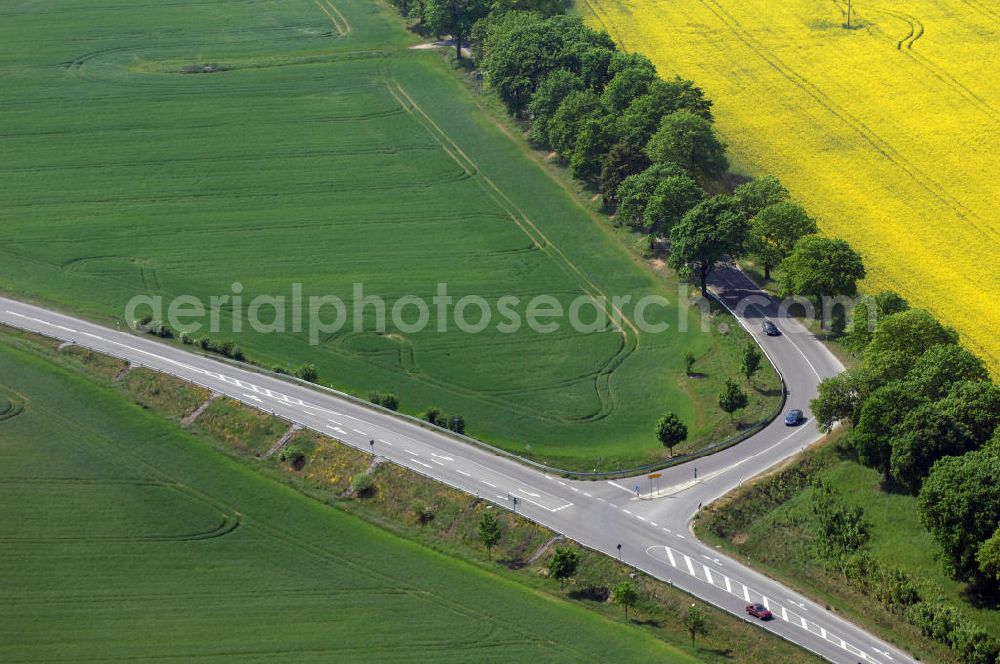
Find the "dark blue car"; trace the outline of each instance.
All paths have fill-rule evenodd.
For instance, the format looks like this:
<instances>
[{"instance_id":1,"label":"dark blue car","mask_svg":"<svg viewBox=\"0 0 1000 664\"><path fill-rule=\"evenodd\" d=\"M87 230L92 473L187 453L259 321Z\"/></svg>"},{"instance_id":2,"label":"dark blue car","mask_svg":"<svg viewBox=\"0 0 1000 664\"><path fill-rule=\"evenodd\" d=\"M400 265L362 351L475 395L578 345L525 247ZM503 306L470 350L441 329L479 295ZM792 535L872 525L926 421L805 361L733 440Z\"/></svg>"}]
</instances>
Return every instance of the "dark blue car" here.
<instances>
[{"instance_id":1,"label":"dark blue car","mask_svg":"<svg viewBox=\"0 0 1000 664\"><path fill-rule=\"evenodd\" d=\"M802 423L804 418L802 410L794 409L789 411L785 418L785 424L788 426L796 426Z\"/></svg>"}]
</instances>

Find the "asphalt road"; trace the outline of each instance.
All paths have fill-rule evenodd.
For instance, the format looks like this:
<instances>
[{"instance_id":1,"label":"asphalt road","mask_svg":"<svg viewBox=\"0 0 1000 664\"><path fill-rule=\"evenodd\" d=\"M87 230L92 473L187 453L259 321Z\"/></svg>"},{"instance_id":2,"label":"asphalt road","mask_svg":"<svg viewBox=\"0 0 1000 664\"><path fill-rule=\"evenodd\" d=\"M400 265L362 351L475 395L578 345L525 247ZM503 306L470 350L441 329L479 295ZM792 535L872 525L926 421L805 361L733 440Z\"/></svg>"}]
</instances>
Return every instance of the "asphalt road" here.
<instances>
[{"instance_id":1,"label":"asphalt road","mask_svg":"<svg viewBox=\"0 0 1000 664\"><path fill-rule=\"evenodd\" d=\"M759 342L786 381L789 408L801 408L809 419L799 427L785 427L782 417L742 443L714 455L665 470L655 484L644 476L616 481L574 481L553 476L341 394L248 370L145 337L108 328L23 303L0 297L0 322L64 340L187 380L322 433L517 512L591 548L606 553L805 648L832 662L890 664L916 660L806 598L694 539L688 525L698 509L816 441L821 435L808 413L819 379L839 373L843 368L830 352L796 321L780 314L777 304L756 288L745 275L732 268L719 268L711 282L715 291ZM765 623L745 616L745 605L751 601L765 604L775 616ZM767 338L760 328L764 317L774 320L784 334Z\"/></svg>"}]
</instances>

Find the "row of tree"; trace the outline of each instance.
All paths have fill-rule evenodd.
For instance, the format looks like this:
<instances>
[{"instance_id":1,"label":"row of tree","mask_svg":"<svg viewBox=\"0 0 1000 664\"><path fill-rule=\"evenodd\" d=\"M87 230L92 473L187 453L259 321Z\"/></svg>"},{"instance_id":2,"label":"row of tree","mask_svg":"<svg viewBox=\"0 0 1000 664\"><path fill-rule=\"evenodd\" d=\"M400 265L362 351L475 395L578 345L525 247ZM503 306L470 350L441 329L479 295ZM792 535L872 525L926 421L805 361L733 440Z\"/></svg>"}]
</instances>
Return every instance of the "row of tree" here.
<instances>
[{"instance_id":1,"label":"row of tree","mask_svg":"<svg viewBox=\"0 0 1000 664\"><path fill-rule=\"evenodd\" d=\"M992 382L982 360L958 344L958 333L943 325L924 309L911 309L900 296L887 291L858 307L845 339L863 354L856 368L822 382L812 406L820 425L828 429L837 420L851 427L848 436L860 462L881 472L887 489L897 488L918 496L921 518L942 548L949 569L956 579L1000 587L1000 496L995 487L1000 467L1000 388ZM868 318L872 309L881 316L871 331Z\"/></svg>"},{"instance_id":2,"label":"row of tree","mask_svg":"<svg viewBox=\"0 0 1000 664\"><path fill-rule=\"evenodd\" d=\"M857 281L865 275L861 259L845 242L816 237L816 223L801 206L790 200L789 192L773 177L763 177L740 186L731 194L708 195L723 188L718 180L728 169L725 146L714 131L710 101L692 81L660 79L652 62L642 54L619 52L608 35L585 26L578 18L532 12L491 13L472 28L474 52L487 81L513 116L530 121L529 139L538 146L552 150L577 178L597 185L617 224L669 240L671 267L696 277L706 292L708 276L716 263L728 256L755 255L769 279L773 268L785 263L783 288L787 294L815 297L855 294Z\"/></svg>"}]
</instances>

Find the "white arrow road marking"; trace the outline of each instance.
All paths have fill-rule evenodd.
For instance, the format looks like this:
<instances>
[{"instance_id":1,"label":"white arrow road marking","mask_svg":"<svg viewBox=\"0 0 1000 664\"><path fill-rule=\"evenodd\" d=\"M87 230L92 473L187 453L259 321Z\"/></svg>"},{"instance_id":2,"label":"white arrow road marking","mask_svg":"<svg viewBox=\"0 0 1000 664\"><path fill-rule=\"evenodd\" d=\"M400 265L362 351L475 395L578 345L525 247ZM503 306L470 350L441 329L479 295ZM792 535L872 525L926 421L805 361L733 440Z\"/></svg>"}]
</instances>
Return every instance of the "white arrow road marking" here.
<instances>
[{"instance_id":1,"label":"white arrow road marking","mask_svg":"<svg viewBox=\"0 0 1000 664\"><path fill-rule=\"evenodd\" d=\"M802 603L796 601L788 597L788 601L792 604L803 610L808 610L806 606Z\"/></svg>"},{"instance_id":2,"label":"white arrow road marking","mask_svg":"<svg viewBox=\"0 0 1000 664\"><path fill-rule=\"evenodd\" d=\"M528 490L521 488L519 488L516 490L528 496L539 498L541 497L540 494L527 491Z\"/></svg>"},{"instance_id":3,"label":"white arrow road marking","mask_svg":"<svg viewBox=\"0 0 1000 664\"><path fill-rule=\"evenodd\" d=\"M454 461L453 457L447 456L439 455L433 452L431 452L431 456L448 462Z\"/></svg>"},{"instance_id":4,"label":"white arrow road marking","mask_svg":"<svg viewBox=\"0 0 1000 664\"><path fill-rule=\"evenodd\" d=\"M891 661L893 661L892 657L888 652L877 649L873 647L872 646L872 650L877 653L887 658Z\"/></svg>"}]
</instances>

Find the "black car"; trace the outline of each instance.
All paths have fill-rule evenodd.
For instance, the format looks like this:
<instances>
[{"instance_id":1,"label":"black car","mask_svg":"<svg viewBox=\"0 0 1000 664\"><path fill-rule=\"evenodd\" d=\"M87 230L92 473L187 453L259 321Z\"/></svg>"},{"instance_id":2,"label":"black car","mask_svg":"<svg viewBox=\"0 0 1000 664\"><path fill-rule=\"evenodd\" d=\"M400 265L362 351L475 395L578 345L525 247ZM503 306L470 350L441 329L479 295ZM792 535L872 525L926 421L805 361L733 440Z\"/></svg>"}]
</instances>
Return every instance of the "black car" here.
<instances>
[{"instance_id":1,"label":"black car","mask_svg":"<svg viewBox=\"0 0 1000 664\"><path fill-rule=\"evenodd\" d=\"M803 422L803 412L798 409L793 409L786 414L785 421L786 426L797 426Z\"/></svg>"},{"instance_id":2,"label":"black car","mask_svg":"<svg viewBox=\"0 0 1000 664\"><path fill-rule=\"evenodd\" d=\"M781 334L777 327L770 320L765 320L762 325L764 333L768 336L778 336Z\"/></svg>"}]
</instances>

